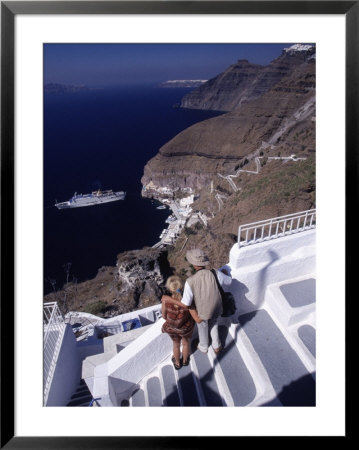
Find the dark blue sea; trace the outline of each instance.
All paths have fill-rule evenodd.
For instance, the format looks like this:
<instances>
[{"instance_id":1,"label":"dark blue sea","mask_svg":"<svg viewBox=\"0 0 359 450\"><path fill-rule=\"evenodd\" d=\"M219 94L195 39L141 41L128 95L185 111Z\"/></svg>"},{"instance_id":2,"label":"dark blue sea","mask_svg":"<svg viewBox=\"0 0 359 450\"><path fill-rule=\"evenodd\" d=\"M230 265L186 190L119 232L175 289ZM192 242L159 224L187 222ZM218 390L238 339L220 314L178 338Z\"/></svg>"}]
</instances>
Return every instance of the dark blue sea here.
<instances>
[{"instance_id":1,"label":"dark blue sea","mask_svg":"<svg viewBox=\"0 0 359 450\"><path fill-rule=\"evenodd\" d=\"M93 278L102 265L114 266L119 252L155 245L171 211L158 209L152 201L141 197L141 180L145 163L158 152L160 147L188 126L217 114L210 112L173 108L189 90L180 88L168 89L146 86L140 87L136 86L99 89L72 93L45 94L44 99L44 293L53 290L49 280L56 280L56 288L61 288L66 279L64 264L71 263L70 280L76 278L78 282ZM67 201L75 192L84 194L100 188L127 191L125 200L106 204L67 210L58 210L54 205L56 201Z\"/></svg>"}]
</instances>

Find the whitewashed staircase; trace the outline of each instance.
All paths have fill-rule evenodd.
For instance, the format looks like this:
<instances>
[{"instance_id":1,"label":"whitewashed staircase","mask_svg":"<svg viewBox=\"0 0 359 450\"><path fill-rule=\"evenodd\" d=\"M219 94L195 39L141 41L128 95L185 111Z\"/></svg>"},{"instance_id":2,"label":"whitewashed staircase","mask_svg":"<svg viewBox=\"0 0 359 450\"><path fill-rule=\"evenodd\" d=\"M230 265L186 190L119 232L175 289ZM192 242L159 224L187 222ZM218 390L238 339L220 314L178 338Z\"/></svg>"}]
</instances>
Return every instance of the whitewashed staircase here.
<instances>
[{"instance_id":1,"label":"whitewashed staircase","mask_svg":"<svg viewBox=\"0 0 359 450\"><path fill-rule=\"evenodd\" d=\"M311 278L284 284L280 286L271 286L268 290L268 301L263 308L238 316L238 323L232 323L228 328L222 325L219 330L224 350L217 356L211 347L206 355L196 349L196 341L192 341L192 351L190 365L177 370L173 368L170 355L153 371L141 381L128 400L124 400L120 406L315 406L315 325L313 319L315 300L315 280ZM272 312L274 307L286 307L290 312L288 322L282 324ZM276 292L276 299L271 298L272 292ZM278 294L278 288L282 289L282 295Z\"/></svg>"}]
</instances>

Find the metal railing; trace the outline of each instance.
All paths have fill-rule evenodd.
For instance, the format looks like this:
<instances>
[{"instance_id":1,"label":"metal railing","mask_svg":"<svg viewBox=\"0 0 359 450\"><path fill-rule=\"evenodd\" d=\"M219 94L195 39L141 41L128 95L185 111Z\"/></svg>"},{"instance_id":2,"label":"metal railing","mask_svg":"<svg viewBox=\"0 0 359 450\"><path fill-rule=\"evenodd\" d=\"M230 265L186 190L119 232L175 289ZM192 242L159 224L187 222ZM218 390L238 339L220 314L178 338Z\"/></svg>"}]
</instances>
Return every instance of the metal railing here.
<instances>
[{"instance_id":1,"label":"metal railing","mask_svg":"<svg viewBox=\"0 0 359 450\"><path fill-rule=\"evenodd\" d=\"M44 336L43 359L43 375L44 397L44 404L46 404L49 392L49 389L51 384L63 337L66 326L65 322L56 302L52 302L50 303L44 303L43 308L43 326Z\"/></svg>"},{"instance_id":2,"label":"metal railing","mask_svg":"<svg viewBox=\"0 0 359 450\"><path fill-rule=\"evenodd\" d=\"M314 209L265 220L239 226L238 237L238 243L240 247L249 245L285 236L307 230L315 228L316 224L316 209Z\"/></svg>"}]
</instances>

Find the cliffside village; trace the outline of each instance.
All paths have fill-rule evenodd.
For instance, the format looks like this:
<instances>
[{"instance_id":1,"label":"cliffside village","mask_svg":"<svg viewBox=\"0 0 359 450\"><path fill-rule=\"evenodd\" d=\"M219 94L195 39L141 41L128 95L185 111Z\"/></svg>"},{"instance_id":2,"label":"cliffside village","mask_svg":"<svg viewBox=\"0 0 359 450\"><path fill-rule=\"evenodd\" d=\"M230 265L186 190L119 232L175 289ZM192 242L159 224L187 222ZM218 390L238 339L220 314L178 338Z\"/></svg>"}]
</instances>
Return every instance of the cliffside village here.
<instances>
[{"instance_id":1,"label":"cliffside village","mask_svg":"<svg viewBox=\"0 0 359 450\"><path fill-rule=\"evenodd\" d=\"M172 213L166 220L168 227L163 230L159 236L160 241L153 246L153 248L159 248L165 245L173 245L186 224L189 227L201 220L206 227L207 223L207 218L200 212L194 212L191 206L196 199L196 197L191 187L171 189L169 186L161 187L157 186L151 181L145 186L143 186L143 196L154 198L163 204L162 206L158 206L158 209L162 209L167 206L171 209Z\"/></svg>"}]
</instances>

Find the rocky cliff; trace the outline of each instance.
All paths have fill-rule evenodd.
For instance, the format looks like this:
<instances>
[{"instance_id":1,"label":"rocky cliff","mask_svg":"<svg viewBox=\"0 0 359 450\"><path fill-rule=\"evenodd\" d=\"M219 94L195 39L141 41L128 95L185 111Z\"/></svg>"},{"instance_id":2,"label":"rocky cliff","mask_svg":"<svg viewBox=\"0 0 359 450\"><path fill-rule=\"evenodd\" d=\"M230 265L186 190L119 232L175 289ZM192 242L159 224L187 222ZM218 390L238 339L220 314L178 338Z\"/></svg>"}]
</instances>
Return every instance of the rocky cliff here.
<instances>
[{"instance_id":1,"label":"rocky cliff","mask_svg":"<svg viewBox=\"0 0 359 450\"><path fill-rule=\"evenodd\" d=\"M183 131L159 149L158 154L147 163L142 180L144 187L151 185L152 189L145 189L143 195L156 197L156 188L167 186L178 193L185 188L191 188L199 197L192 207L202 212L209 218L207 229L198 225L187 233L170 252L170 264L178 270L185 269L183 255L187 247L202 245L210 255L215 265L225 264L228 259L228 253L235 240L239 224L313 208L315 204L315 46L298 46L283 50L282 54L265 68L245 61L239 61L224 72L186 96L181 103L184 107L230 110L220 116L198 123Z\"/></svg>"},{"instance_id":2,"label":"rocky cliff","mask_svg":"<svg viewBox=\"0 0 359 450\"><path fill-rule=\"evenodd\" d=\"M100 268L96 277L90 280L80 283L69 283L60 290L44 296L44 302L57 302L64 313L71 311L84 311L106 318L154 305L159 303L161 297L165 290L164 285L167 278L172 272L167 259L167 252L163 250L146 248L125 252L118 255L116 267L104 267Z\"/></svg>"},{"instance_id":3,"label":"rocky cliff","mask_svg":"<svg viewBox=\"0 0 359 450\"><path fill-rule=\"evenodd\" d=\"M287 49L284 49L281 55L267 66L263 66L251 63L246 60L239 60L222 73L205 83L198 89L187 94L182 100L181 107L186 108L225 111L231 111L237 108L242 104L253 100L261 96L267 92L285 77L295 70L304 62L312 59L315 52L315 46L293 46Z\"/></svg>"},{"instance_id":4,"label":"rocky cliff","mask_svg":"<svg viewBox=\"0 0 359 450\"><path fill-rule=\"evenodd\" d=\"M225 176L233 174L239 166L259 155L263 150L269 157L279 153L307 155L315 150L315 59L305 58L301 53L298 55L284 54L264 72L269 76L263 77L264 69L261 69L262 77L273 80L266 85L273 84L259 96L259 86L255 90L257 98L242 103L230 112L196 124L183 131L159 149L158 154L146 164L142 181L144 187L151 182L156 186L189 187L198 191L212 182L218 182L218 173ZM305 139L298 139L298 133L302 133L306 130ZM198 97L207 83L195 91ZM236 82L232 82L230 91L235 91ZM242 86L241 78L237 76L238 85ZM226 93L222 98L228 98ZM242 91L238 86L238 93Z\"/></svg>"},{"instance_id":5,"label":"rocky cliff","mask_svg":"<svg viewBox=\"0 0 359 450\"><path fill-rule=\"evenodd\" d=\"M254 86L263 67L259 65L250 63L246 60L239 60L224 72L203 84L200 88L187 94L181 101L181 107L185 108L200 109L223 111L229 111L240 105L244 101L251 98Z\"/></svg>"}]
</instances>

